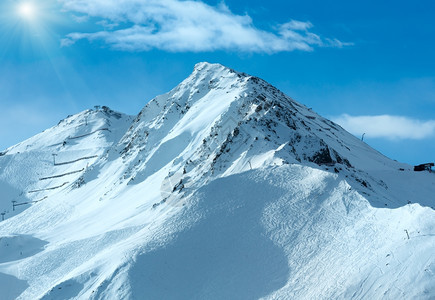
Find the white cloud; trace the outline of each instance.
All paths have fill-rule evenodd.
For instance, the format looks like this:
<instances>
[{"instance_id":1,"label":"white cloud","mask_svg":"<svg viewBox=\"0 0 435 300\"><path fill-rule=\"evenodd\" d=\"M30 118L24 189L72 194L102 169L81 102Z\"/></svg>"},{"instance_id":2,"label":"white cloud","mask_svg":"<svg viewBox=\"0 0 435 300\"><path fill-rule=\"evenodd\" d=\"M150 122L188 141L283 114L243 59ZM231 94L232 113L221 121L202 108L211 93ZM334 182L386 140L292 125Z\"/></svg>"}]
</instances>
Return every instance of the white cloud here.
<instances>
[{"instance_id":1,"label":"white cloud","mask_svg":"<svg viewBox=\"0 0 435 300\"><path fill-rule=\"evenodd\" d=\"M309 22L305 22L293 20L285 24L278 26L276 30L265 31L255 27L251 18L247 15L237 15L232 13L228 7L223 4L216 6L211 6L200 1L158 0L60 0L66 10L92 17L98 18L106 24L122 24L122 29L105 28L104 31L88 33L70 33L62 42L62 46L68 46L81 39L96 40L102 41L116 49L134 51L145 51L155 48L175 52L182 52L191 51L196 52L222 50L268 53L297 50L312 51L314 47L341 47L351 45L335 39L323 38L309 31L314 26Z\"/></svg>"},{"instance_id":2,"label":"white cloud","mask_svg":"<svg viewBox=\"0 0 435 300\"><path fill-rule=\"evenodd\" d=\"M72 15L73 20L78 23L84 23L89 21L89 16L85 15L86 16L82 16Z\"/></svg>"},{"instance_id":3,"label":"white cloud","mask_svg":"<svg viewBox=\"0 0 435 300\"><path fill-rule=\"evenodd\" d=\"M373 116L352 116L345 114L338 117L332 118L332 120L340 125L345 129L354 134L360 137L364 132L368 138L384 138L392 140L405 139L412 139L417 140L431 137L435 135L435 120L423 121L402 116L381 115Z\"/></svg>"},{"instance_id":4,"label":"white cloud","mask_svg":"<svg viewBox=\"0 0 435 300\"><path fill-rule=\"evenodd\" d=\"M111 30L119 26L119 24L115 23L110 23L106 20L103 20L96 23L97 24L104 27L105 29L110 30Z\"/></svg>"}]
</instances>

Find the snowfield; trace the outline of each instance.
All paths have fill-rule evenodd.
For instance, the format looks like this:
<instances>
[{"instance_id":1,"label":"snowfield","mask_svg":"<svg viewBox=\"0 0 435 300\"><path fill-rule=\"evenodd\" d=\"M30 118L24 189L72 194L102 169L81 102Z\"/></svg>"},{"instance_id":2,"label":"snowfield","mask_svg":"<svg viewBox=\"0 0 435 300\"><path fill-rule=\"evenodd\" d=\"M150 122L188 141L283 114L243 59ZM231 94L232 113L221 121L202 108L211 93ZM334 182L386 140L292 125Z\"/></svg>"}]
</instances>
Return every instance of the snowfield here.
<instances>
[{"instance_id":1,"label":"snowfield","mask_svg":"<svg viewBox=\"0 0 435 300\"><path fill-rule=\"evenodd\" d=\"M435 173L414 172L411 166L390 160L340 127L293 100L261 79L215 64L199 63L189 77L168 93L151 100L137 116L129 116L101 107L70 116L54 127L0 153L0 211L5 219L0 224L0 299L353 299L435 299Z\"/></svg>"}]
</instances>

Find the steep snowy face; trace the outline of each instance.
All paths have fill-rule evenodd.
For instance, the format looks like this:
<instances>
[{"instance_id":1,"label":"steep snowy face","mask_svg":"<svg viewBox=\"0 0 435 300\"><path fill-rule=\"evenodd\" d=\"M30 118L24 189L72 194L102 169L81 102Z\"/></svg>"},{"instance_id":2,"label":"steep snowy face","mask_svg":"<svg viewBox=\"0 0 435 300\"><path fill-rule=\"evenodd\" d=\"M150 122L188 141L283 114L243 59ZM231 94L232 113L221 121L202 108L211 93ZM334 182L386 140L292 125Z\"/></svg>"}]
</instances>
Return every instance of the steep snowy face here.
<instances>
[{"instance_id":1,"label":"steep snowy face","mask_svg":"<svg viewBox=\"0 0 435 300\"><path fill-rule=\"evenodd\" d=\"M355 185L369 193L374 191L371 185L386 186L383 181L368 175L368 171L388 168L394 171L405 166L389 160L332 122L318 115L311 110L295 101L263 80L225 67L218 64L200 63L195 66L193 73L173 90L150 101L137 117L115 150L129 166L123 174L123 179L140 182L157 173L165 176L167 182L171 182L170 191L193 190L218 177L243 172L252 169L296 163L318 168L329 169L346 174Z\"/></svg>"},{"instance_id":2,"label":"steep snowy face","mask_svg":"<svg viewBox=\"0 0 435 300\"><path fill-rule=\"evenodd\" d=\"M204 173L205 169L210 169L210 164L221 146L237 126L237 120L230 116L232 110L236 109L241 96L247 94L249 76L234 71L217 64L200 63L196 65L193 73L179 85L170 92L151 100L137 117L117 148L124 159L136 161L134 170L130 170L131 178L140 176L142 180L165 167L169 168L169 173L180 171L186 173L185 169L195 169L195 173ZM201 167L197 164L201 160Z\"/></svg>"},{"instance_id":3,"label":"steep snowy face","mask_svg":"<svg viewBox=\"0 0 435 300\"><path fill-rule=\"evenodd\" d=\"M170 92L151 100L139 114L122 141L124 146L123 153L130 154L136 151L146 151L155 148L180 135L189 135L192 142L190 147L197 147L198 142L196 138L207 135L213 126L222 119L224 114L240 95L245 93L247 77L220 65L201 63L196 65L193 73L179 85Z\"/></svg>"}]
</instances>

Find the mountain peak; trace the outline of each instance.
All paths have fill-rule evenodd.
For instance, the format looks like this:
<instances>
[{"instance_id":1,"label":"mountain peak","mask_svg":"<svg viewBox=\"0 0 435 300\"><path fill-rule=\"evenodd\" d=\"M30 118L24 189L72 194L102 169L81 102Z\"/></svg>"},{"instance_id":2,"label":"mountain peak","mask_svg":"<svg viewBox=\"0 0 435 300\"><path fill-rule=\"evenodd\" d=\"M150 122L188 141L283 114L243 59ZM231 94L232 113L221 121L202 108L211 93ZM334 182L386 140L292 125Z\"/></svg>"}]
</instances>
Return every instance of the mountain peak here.
<instances>
[{"instance_id":1,"label":"mountain peak","mask_svg":"<svg viewBox=\"0 0 435 300\"><path fill-rule=\"evenodd\" d=\"M119 135L123 134L127 123L131 121L132 117L122 113L113 110L106 106L100 106L98 105L93 108L85 110L73 115L69 115L65 118L59 121L57 125L50 128L18 144L8 148L5 152L10 154L31 151L38 151L41 149L53 147L53 151L59 147L63 148L69 145L68 141L73 141L77 137L87 137L90 142L89 147L96 147L97 144L106 147L114 142L112 140L115 135L119 140ZM85 143L71 143L78 147L83 147Z\"/></svg>"},{"instance_id":2,"label":"mountain peak","mask_svg":"<svg viewBox=\"0 0 435 300\"><path fill-rule=\"evenodd\" d=\"M135 166L123 176L130 182L140 182L147 179L156 171L162 172L163 176L180 173L185 186L194 185L198 187L221 176L245 172L250 170L290 164L301 164L325 170L331 169L347 174L350 179L363 188L380 183L355 175L356 170L364 170L382 168L399 169L399 164L387 159L336 124L322 117L303 105L295 101L262 79L232 70L219 64L200 63L195 66L193 73L169 93L159 96L147 104L122 140L117 151L123 154L124 159L133 161Z\"/></svg>"},{"instance_id":3,"label":"mountain peak","mask_svg":"<svg viewBox=\"0 0 435 300\"><path fill-rule=\"evenodd\" d=\"M217 63L200 62L195 65L193 71L190 76L187 77L185 81L193 81L197 82L204 81L217 81L221 79L230 77L237 78L248 77L249 75L234 70L221 64Z\"/></svg>"},{"instance_id":4,"label":"mountain peak","mask_svg":"<svg viewBox=\"0 0 435 300\"><path fill-rule=\"evenodd\" d=\"M218 63L200 62L194 65L194 71L199 72L215 71L224 69L231 70L231 69Z\"/></svg>"},{"instance_id":5,"label":"mountain peak","mask_svg":"<svg viewBox=\"0 0 435 300\"><path fill-rule=\"evenodd\" d=\"M171 299L216 298L276 299L347 298L356 297L375 298L433 298L435 266L433 246L434 211L427 206L433 206L433 174L414 172L408 166L389 160L335 124L295 101L261 79L237 72L218 64L199 63L189 77L171 91L150 101L134 119L103 108L71 116L56 126L24 142L8 153L0 153L0 213L5 220L0 222L0 285L12 299L102 299L134 299L138 298Z\"/></svg>"},{"instance_id":6,"label":"mountain peak","mask_svg":"<svg viewBox=\"0 0 435 300\"><path fill-rule=\"evenodd\" d=\"M203 61L205 62L200 62L195 64L194 69L200 71L206 68L227 68L222 65L218 63L211 63L207 62Z\"/></svg>"}]
</instances>

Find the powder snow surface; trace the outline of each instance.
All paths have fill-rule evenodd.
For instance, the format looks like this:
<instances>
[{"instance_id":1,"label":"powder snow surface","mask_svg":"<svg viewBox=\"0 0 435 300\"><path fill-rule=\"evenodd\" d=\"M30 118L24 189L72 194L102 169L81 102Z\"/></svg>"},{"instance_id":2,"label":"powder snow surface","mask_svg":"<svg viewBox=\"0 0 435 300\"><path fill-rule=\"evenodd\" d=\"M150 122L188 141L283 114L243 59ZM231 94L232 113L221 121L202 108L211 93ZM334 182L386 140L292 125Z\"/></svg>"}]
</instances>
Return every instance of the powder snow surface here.
<instances>
[{"instance_id":1,"label":"powder snow surface","mask_svg":"<svg viewBox=\"0 0 435 300\"><path fill-rule=\"evenodd\" d=\"M215 64L199 63L188 78L167 94L156 97L135 117L115 112L106 107L89 110L62 120L58 125L0 153L0 212L4 212L4 221L0 222L0 299L352 299L435 299L435 173L414 172L411 166L390 160L333 123L293 100L262 80Z\"/></svg>"}]
</instances>

